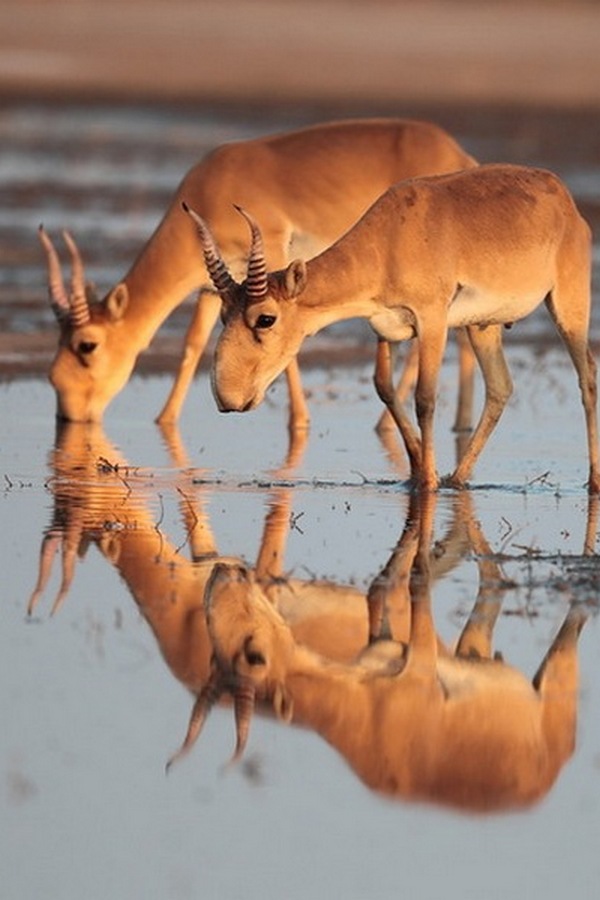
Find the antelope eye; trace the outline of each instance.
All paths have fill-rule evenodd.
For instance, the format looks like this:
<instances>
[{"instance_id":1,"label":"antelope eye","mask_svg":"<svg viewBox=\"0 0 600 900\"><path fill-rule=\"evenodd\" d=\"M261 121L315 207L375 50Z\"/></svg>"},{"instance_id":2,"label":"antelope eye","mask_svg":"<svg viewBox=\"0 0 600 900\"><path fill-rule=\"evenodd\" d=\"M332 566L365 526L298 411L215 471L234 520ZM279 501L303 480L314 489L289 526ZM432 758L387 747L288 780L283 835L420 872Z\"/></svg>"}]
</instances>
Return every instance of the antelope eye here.
<instances>
[{"instance_id":1,"label":"antelope eye","mask_svg":"<svg viewBox=\"0 0 600 900\"><path fill-rule=\"evenodd\" d=\"M272 315L260 314L257 319L254 327L260 329L267 329L273 326L276 320L276 316Z\"/></svg>"},{"instance_id":2,"label":"antelope eye","mask_svg":"<svg viewBox=\"0 0 600 900\"><path fill-rule=\"evenodd\" d=\"M250 637L246 639L244 646L244 656L247 663L252 666L266 665L266 660L261 652L252 648L251 644L252 638Z\"/></svg>"},{"instance_id":3,"label":"antelope eye","mask_svg":"<svg viewBox=\"0 0 600 900\"><path fill-rule=\"evenodd\" d=\"M246 652L246 659L249 665L254 666L265 665L266 661L264 657L261 653L253 651Z\"/></svg>"},{"instance_id":4,"label":"antelope eye","mask_svg":"<svg viewBox=\"0 0 600 900\"><path fill-rule=\"evenodd\" d=\"M94 352L97 346L97 342L87 341L81 341L78 346L78 352L82 355L88 355Z\"/></svg>"}]
</instances>

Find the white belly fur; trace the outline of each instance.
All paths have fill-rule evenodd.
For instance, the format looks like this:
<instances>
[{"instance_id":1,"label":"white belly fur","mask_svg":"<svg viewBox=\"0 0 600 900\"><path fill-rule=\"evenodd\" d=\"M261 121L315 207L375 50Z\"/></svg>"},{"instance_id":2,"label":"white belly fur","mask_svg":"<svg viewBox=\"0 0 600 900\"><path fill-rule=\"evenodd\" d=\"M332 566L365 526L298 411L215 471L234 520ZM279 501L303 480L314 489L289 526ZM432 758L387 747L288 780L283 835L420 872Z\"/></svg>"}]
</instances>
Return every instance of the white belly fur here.
<instances>
[{"instance_id":1,"label":"white belly fur","mask_svg":"<svg viewBox=\"0 0 600 900\"><path fill-rule=\"evenodd\" d=\"M385 309L370 318L369 322L374 331L383 339L394 342L412 339L416 335L415 319L413 313L405 307L392 308Z\"/></svg>"},{"instance_id":2,"label":"white belly fur","mask_svg":"<svg viewBox=\"0 0 600 900\"><path fill-rule=\"evenodd\" d=\"M531 291L527 293L497 294L467 286L459 289L447 309L447 327L452 328L475 324L483 325L508 324L515 322L529 315L544 299L550 289ZM375 332L381 337L392 342L411 339L417 335L417 319L411 310L409 301L406 306L385 309L370 318L370 323Z\"/></svg>"},{"instance_id":3,"label":"white belly fur","mask_svg":"<svg viewBox=\"0 0 600 900\"><path fill-rule=\"evenodd\" d=\"M449 329L472 324L488 325L513 323L529 315L544 299L548 291L537 291L524 294L494 294L467 286L460 289L455 296L448 309L447 321Z\"/></svg>"}]
</instances>

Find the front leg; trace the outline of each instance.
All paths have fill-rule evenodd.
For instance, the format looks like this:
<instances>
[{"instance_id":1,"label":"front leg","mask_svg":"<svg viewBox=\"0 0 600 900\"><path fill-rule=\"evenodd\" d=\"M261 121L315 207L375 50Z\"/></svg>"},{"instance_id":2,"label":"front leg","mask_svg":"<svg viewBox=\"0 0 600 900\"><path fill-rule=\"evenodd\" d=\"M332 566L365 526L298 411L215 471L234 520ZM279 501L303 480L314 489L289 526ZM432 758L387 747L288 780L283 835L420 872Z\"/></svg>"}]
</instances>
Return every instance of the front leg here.
<instances>
[{"instance_id":1,"label":"front leg","mask_svg":"<svg viewBox=\"0 0 600 900\"><path fill-rule=\"evenodd\" d=\"M412 477L416 480L420 480L421 470L421 442L401 403L398 399L393 383L393 370L390 343L380 338L377 345L376 363L374 377L374 382L378 395L391 414L401 433L409 459Z\"/></svg>"},{"instance_id":2,"label":"front leg","mask_svg":"<svg viewBox=\"0 0 600 900\"><path fill-rule=\"evenodd\" d=\"M419 371L415 396L416 415L421 433L422 447L421 478L421 486L428 490L436 490L439 485L439 480L436 469L434 438L434 416L439 375L447 338L447 329L444 323L435 322L426 324L421 323L419 329Z\"/></svg>"},{"instance_id":3,"label":"front leg","mask_svg":"<svg viewBox=\"0 0 600 900\"><path fill-rule=\"evenodd\" d=\"M288 388L289 400L289 409L288 428L291 435L295 432L308 429L310 424L310 415L301 380L299 365L297 358L294 358L285 371Z\"/></svg>"},{"instance_id":4,"label":"front leg","mask_svg":"<svg viewBox=\"0 0 600 900\"><path fill-rule=\"evenodd\" d=\"M404 405L407 403L409 397L413 392L416 384L418 373L418 341L415 339L409 342L409 346L403 365L402 374L396 387L396 394L397 402ZM376 432L381 435L386 431L395 429L395 423L391 414L387 408L382 413L376 425Z\"/></svg>"},{"instance_id":5,"label":"front leg","mask_svg":"<svg viewBox=\"0 0 600 900\"><path fill-rule=\"evenodd\" d=\"M420 678L439 687L435 676L438 652L438 642L433 619L431 595L431 557L435 514L437 497L433 493L422 492L419 497L419 529L417 550L410 571L409 586L411 610L410 614L411 620L409 648L405 673Z\"/></svg>"},{"instance_id":6,"label":"front leg","mask_svg":"<svg viewBox=\"0 0 600 900\"><path fill-rule=\"evenodd\" d=\"M196 305L192 319L185 337L184 348L180 361L177 376L163 408L156 419L157 423L164 424L178 421L183 404L201 358L220 313L221 307L221 298L213 291L201 289L198 294Z\"/></svg>"}]
</instances>

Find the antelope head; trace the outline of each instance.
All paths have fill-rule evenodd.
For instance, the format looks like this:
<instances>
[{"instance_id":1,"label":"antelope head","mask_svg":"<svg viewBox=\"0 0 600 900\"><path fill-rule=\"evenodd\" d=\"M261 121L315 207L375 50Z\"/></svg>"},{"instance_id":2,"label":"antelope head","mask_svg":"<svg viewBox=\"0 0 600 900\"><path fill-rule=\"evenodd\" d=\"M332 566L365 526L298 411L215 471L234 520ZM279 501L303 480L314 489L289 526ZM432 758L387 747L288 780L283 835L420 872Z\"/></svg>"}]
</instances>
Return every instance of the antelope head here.
<instances>
[{"instance_id":1,"label":"antelope head","mask_svg":"<svg viewBox=\"0 0 600 900\"><path fill-rule=\"evenodd\" d=\"M222 315L225 327L217 344L212 371L212 387L219 410L223 412L249 410L260 404L268 387L295 357L305 337L315 329L305 329L296 301L306 285L306 268L303 261L295 260L284 270L268 274L261 232L255 220L240 207L235 207L248 223L251 234L251 245L246 279L240 284L234 280L222 258L206 222L184 203L183 207L195 221L200 235L206 266L213 283L223 302Z\"/></svg>"},{"instance_id":2,"label":"antelope head","mask_svg":"<svg viewBox=\"0 0 600 900\"><path fill-rule=\"evenodd\" d=\"M59 257L54 245L44 228L40 225L39 236L47 258L50 303L60 328L59 346L48 377L57 394L57 416L64 420L99 422L108 403L127 381L135 364L135 357L128 349L126 336L122 331L123 318L128 300L127 290L124 284L117 285L102 302L95 302L90 285L85 282L83 262L75 242L68 232L62 232L71 258L71 277L69 289L64 284Z\"/></svg>"},{"instance_id":3,"label":"antelope head","mask_svg":"<svg viewBox=\"0 0 600 900\"><path fill-rule=\"evenodd\" d=\"M252 715L257 700L271 702L277 717L289 722L293 713L293 706L284 686L284 677L293 653L294 643L290 630L269 602L252 574L242 565L231 563L217 563L207 584L204 599L208 628L213 648L212 672L209 680L197 699L192 712L186 737L179 751L169 760L168 767L192 747L200 733L209 711L224 692L233 695L236 724L236 746L232 761L237 761L243 754L247 741Z\"/></svg>"}]
</instances>

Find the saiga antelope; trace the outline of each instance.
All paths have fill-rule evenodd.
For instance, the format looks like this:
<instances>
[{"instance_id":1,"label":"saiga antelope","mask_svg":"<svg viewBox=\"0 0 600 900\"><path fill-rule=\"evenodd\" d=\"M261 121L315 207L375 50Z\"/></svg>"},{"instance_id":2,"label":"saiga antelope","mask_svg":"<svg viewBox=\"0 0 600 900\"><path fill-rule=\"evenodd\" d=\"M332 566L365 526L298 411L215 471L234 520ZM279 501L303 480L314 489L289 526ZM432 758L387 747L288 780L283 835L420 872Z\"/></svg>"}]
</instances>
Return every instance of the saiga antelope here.
<instances>
[{"instance_id":1,"label":"saiga antelope","mask_svg":"<svg viewBox=\"0 0 600 900\"><path fill-rule=\"evenodd\" d=\"M574 603L532 682L498 657L492 658L491 636L493 621L487 627L474 616L469 624L475 631L474 648L466 641L463 655L449 656L438 653L430 596L429 549L413 525L401 552L413 554L409 587L411 615L410 638L407 646L388 640L374 643L352 664L339 664L299 644L250 573L238 565L217 564L208 583L205 598L208 629L214 649L211 678L195 706L183 750L188 749L200 732L211 707L224 692L234 696L237 736L235 759L243 755L256 699L271 705L279 718L314 730L337 750L370 789L409 801L428 801L470 811L487 812L531 806L548 792L574 748L578 694L577 640L588 613L584 607ZM419 501L432 501L432 495L418 494Z\"/></svg>"},{"instance_id":2,"label":"saiga antelope","mask_svg":"<svg viewBox=\"0 0 600 900\"><path fill-rule=\"evenodd\" d=\"M60 585L51 608L55 615L69 594L78 561L92 544L115 567L150 626L173 675L198 694L208 678L211 645L207 633L202 598L213 564L235 559L220 553L206 512L207 490L195 484L191 464L176 427L162 427L172 474L161 488L142 466L130 463L107 437L100 424L58 423L55 446L51 449L49 486L54 500L53 516L41 542L38 577L27 606L29 616L35 612L51 576L55 554L62 553ZM326 580L285 577L285 548L290 529L293 491L287 487L274 490L258 548L254 572L269 598L292 627L295 638L339 661L351 661L367 641L368 631L364 594L353 586ZM472 549L481 556L490 555L483 538L477 531L469 493L460 493L455 496L454 511L443 539L438 541L433 576L439 579ZM159 490L166 500L170 494L177 497L192 560L156 524L155 492ZM280 471L289 473L299 463L307 438L306 432L296 432ZM405 636L405 623L392 612L391 624L395 635ZM500 579L492 572L485 576L489 582Z\"/></svg>"},{"instance_id":3,"label":"saiga antelope","mask_svg":"<svg viewBox=\"0 0 600 900\"><path fill-rule=\"evenodd\" d=\"M50 574L51 557L61 543L64 556L63 578L54 608L64 600L73 575L75 559L92 542L120 574L156 637L158 646L173 675L198 696L201 710L216 686L209 673L213 646L203 606L203 593L214 565L226 563L231 574L242 561L219 556L202 503L202 492L195 499L189 484L181 483L182 511L193 546L195 563L190 562L156 525L156 510L147 500L148 480L139 466L131 466L110 443L99 427L70 424L62 428L52 464L55 511L42 545L40 576L29 603L29 613L34 612ZM418 495L412 495L405 531L387 566L374 581L367 597L356 588L326 581L283 579L283 552L290 519L287 488L278 496L266 522L252 592L261 585L272 607L283 616L296 644L301 644L333 661L350 663L367 643L369 633L377 637L383 618L395 640L409 641L411 624L409 582L418 526ZM442 541L438 540L428 564L431 580L444 575L470 552L475 552L481 574L478 600L458 642L458 654L490 656L491 631L500 608L503 590L502 579L476 521L470 492L455 492L453 519ZM169 440L174 465L184 474L189 468L175 434ZM362 659L377 667L389 645L384 641ZM575 719L560 718L564 747L568 747ZM592 551L596 518L590 504L587 552ZM449 656L449 651L437 639L438 655Z\"/></svg>"},{"instance_id":4,"label":"saiga antelope","mask_svg":"<svg viewBox=\"0 0 600 900\"><path fill-rule=\"evenodd\" d=\"M171 471L165 484L157 483L157 475L127 461L96 424L58 423L56 446L51 450L49 487L55 500L52 517L41 544L38 578L28 603L29 616L35 613L50 580L55 553L62 552L61 580L51 611L56 614L70 591L78 561L91 545L115 568L156 638L157 645L172 674L197 696L208 684L212 649L202 602L205 588L215 562L242 562L219 552L206 511L207 489L194 484L190 463L176 428L164 429ZM369 630L366 594L355 586L324 579L285 577L285 548L290 529L293 490L287 487L274 489L253 572L271 602L291 628L294 639L339 662L351 662L368 641ZM452 499L452 513L431 562L433 580L442 578L470 553L475 553L480 574L480 592L492 606L502 576L491 557L491 551L477 524L470 492L456 492ZM392 565L385 568L375 581L369 600L372 622L380 621L381 597L385 595L387 627L397 640L406 640L409 631L405 597L409 561L397 552ZM191 561L157 522L156 491L166 503L170 495L177 497L192 557ZM294 469L306 441L306 433L297 433L281 471Z\"/></svg>"},{"instance_id":5,"label":"saiga antelope","mask_svg":"<svg viewBox=\"0 0 600 900\"><path fill-rule=\"evenodd\" d=\"M191 210L201 236L204 255L215 276L214 281L226 303L226 324L217 344L213 364L213 388L220 411L247 411L260 403L268 386L297 354L305 337L335 322L353 317L365 317L379 336L375 381L378 392L399 426L409 456L413 478L428 490L438 487L433 430L438 379L449 328L465 326L485 381L485 401L480 420L449 483L464 486L513 389L502 346L501 328L527 316L544 300L576 368L586 421L589 464L589 492L599 492L596 366L588 346L591 282L591 233L565 186L551 172L512 165L487 165L452 174L407 180L389 188L354 227L328 249L306 263L295 259L286 269L268 274L257 221L242 209L251 226L252 246L247 278L241 285L228 273L206 224ZM420 438L393 392L389 342L416 337L419 342L418 378L415 396Z\"/></svg>"},{"instance_id":6,"label":"saiga antelope","mask_svg":"<svg viewBox=\"0 0 600 900\"><path fill-rule=\"evenodd\" d=\"M175 194L164 217L123 280L114 287L101 302L89 302L82 265L71 238L67 239L74 263L72 293L63 287L57 255L44 232L40 231L48 257L51 302L60 326L59 346L49 374L56 393L58 417L74 421L100 421L108 404L127 382L138 358L168 315L193 290L200 288L194 316L185 340L185 348L175 384L158 420L164 422L177 420L197 365L221 309L221 300L215 292L197 248L196 235L188 217L180 211L183 198L198 210L210 225L234 274L245 270L247 254L244 226L233 208L235 202L255 211L263 224L265 256L271 268L283 267L297 252L309 256L323 249L350 227L388 186L403 178L470 167L477 164L446 132L432 124L410 120L369 119L334 122L288 133L225 145L215 150L187 173ZM308 423L308 412L295 359L289 359L286 369L290 400L290 426L300 428ZM469 408L457 412L457 427L466 427ZM465 368L470 367L470 351L464 346L461 351Z\"/></svg>"}]
</instances>

